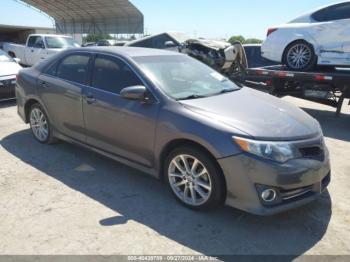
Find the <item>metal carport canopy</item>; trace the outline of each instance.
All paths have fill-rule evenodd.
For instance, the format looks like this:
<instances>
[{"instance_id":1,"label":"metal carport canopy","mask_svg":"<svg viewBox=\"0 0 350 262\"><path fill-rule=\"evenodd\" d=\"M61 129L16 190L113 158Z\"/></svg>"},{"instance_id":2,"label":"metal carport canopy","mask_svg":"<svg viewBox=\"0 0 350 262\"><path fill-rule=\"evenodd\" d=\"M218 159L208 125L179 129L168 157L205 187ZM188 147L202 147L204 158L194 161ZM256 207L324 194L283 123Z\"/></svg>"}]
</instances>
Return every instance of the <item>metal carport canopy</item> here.
<instances>
[{"instance_id":1,"label":"metal carport canopy","mask_svg":"<svg viewBox=\"0 0 350 262\"><path fill-rule=\"evenodd\" d=\"M143 14L131 3L127 0L20 0L23 2L45 13L53 18L56 24L57 33L72 34L106 33L115 34L142 34L144 29L144 21Z\"/></svg>"}]
</instances>

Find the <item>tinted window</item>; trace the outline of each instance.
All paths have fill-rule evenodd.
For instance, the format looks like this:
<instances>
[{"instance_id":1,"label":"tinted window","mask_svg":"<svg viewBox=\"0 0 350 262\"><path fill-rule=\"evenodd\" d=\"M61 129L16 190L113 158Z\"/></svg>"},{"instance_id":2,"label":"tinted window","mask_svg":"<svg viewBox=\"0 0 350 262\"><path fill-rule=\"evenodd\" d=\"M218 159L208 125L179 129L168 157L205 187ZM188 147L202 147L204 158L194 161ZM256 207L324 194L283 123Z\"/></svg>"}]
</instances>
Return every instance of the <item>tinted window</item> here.
<instances>
[{"instance_id":1,"label":"tinted window","mask_svg":"<svg viewBox=\"0 0 350 262\"><path fill-rule=\"evenodd\" d=\"M40 48L44 46L44 43L42 37L38 36L31 36L28 41L28 47L31 47Z\"/></svg>"},{"instance_id":2,"label":"tinted window","mask_svg":"<svg viewBox=\"0 0 350 262\"><path fill-rule=\"evenodd\" d=\"M146 39L130 45L130 46L139 47L152 48L152 39Z\"/></svg>"},{"instance_id":3,"label":"tinted window","mask_svg":"<svg viewBox=\"0 0 350 262\"><path fill-rule=\"evenodd\" d=\"M342 5L338 5L331 8L329 13L327 16L327 20L329 21L333 20L350 19L350 4L340 4Z\"/></svg>"},{"instance_id":4,"label":"tinted window","mask_svg":"<svg viewBox=\"0 0 350 262\"><path fill-rule=\"evenodd\" d=\"M93 73L93 81L92 86L99 89L117 94L119 94L122 89L126 87L138 85L142 85L142 83L135 73L130 69L130 67L123 62L118 59L106 56L98 56L95 60L94 68Z\"/></svg>"},{"instance_id":5,"label":"tinted window","mask_svg":"<svg viewBox=\"0 0 350 262\"><path fill-rule=\"evenodd\" d=\"M324 9L318 11L312 15L312 18L317 21L322 22L336 20L346 19L350 19L350 4L348 3L339 4L334 6L328 7Z\"/></svg>"},{"instance_id":6,"label":"tinted window","mask_svg":"<svg viewBox=\"0 0 350 262\"><path fill-rule=\"evenodd\" d=\"M153 48L160 49L164 49L166 48L165 43L169 41L170 41L174 42L175 41L166 34L162 34L162 35L157 36L147 39L144 40L131 45L130 46L138 47Z\"/></svg>"},{"instance_id":7,"label":"tinted window","mask_svg":"<svg viewBox=\"0 0 350 262\"><path fill-rule=\"evenodd\" d=\"M81 54L77 55L71 55L67 57L58 65L56 75L58 77L67 80L82 84L85 84L87 79L88 68L90 57L89 55Z\"/></svg>"},{"instance_id":8,"label":"tinted window","mask_svg":"<svg viewBox=\"0 0 350 262\"><path fill-rule=\"evenodd\" d=\"M162 34L164 35L161 35L157 37L153 38L153 48L162 49L166 48L165 43L169 41L173 41L168 35Z\"/></svg>"}]
</instances>

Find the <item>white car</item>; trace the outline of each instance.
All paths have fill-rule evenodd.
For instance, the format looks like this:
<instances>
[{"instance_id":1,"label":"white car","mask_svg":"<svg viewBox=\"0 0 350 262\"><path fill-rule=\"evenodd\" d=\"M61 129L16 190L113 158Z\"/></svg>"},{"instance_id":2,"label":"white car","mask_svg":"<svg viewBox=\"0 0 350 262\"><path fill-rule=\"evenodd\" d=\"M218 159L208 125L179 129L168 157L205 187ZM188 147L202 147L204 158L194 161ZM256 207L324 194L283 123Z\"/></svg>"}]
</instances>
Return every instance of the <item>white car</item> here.
<instances>
[{"instance_id":1,"label":"white car","mask_svg":"<svg viewBox=\"0 0 350 262\"><path fill-rule=\"evenodd\" d=\"M286 24L275 27L268 30L267 38L262 47L262 56L273 61L285 64L289 69L293 70L308 71L313 69L318 65L343 66L350 67L350 1L346 1L317 9L317 10L299 17Z\"/></svg>"},{"instance_id":2,"label":"white car","mask_svg":"<svg viewBox=\"0 0 350 262\"><path fill-rule=\"evenodd\" d=\"M2 100L13 99L15 96L15 90L16 76L18 73L22 68L18 63L20 59L14 59L1 50L0 51L0 101Z\"/></svg>"}]
</instances>

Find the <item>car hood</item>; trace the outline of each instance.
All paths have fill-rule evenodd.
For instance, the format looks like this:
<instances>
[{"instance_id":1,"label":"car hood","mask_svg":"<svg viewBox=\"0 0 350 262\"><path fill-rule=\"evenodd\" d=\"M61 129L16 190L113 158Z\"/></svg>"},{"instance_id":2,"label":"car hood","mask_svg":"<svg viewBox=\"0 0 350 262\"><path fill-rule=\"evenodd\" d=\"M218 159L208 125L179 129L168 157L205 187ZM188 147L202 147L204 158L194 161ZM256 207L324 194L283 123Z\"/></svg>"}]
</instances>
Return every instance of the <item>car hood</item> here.
<instances>
[{"instance_id":1,"label":"car hood","mask_svg":"<svg viewBox=\"0 0 350 262\"><path fill-rule=\"evenodd\" d=\"M306 139L320 135L320 130L319 125L315 119L297 107L276 97L245 87L237 91L220 95L199 99L185 100L180 102L188 109L195 112L206 116L210 118L214 118L233 128L243 131L256 139L276 141L276 140L285 141Z\"/></svg>"},{"instance_id":2,"label":"car hood","mask_svg":"<svg viewBox=\"0 0 350 262\"><path fill-rule=\"evenodd\" d=\"M0 76L16 75L21 68L21 66L15 62L0 62Z\"/></svg>"}]
</instances>

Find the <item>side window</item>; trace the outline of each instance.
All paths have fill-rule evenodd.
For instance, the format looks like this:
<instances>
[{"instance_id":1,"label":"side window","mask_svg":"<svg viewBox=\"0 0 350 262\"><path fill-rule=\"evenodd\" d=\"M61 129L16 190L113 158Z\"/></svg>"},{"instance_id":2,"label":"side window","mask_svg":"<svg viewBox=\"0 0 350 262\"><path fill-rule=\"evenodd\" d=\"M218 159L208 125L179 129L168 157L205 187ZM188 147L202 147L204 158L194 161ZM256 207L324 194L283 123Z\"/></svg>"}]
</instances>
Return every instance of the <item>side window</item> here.
<instances>
[{"instance_id":1,"label":"side window","mask_svg":"<svg viewBox=\"0 0 350 262\"><path fill-rule=\"evenodd\" d=\"M76 55L71 55L63 59L57 67L56 76L62 79L82 84L86 84L87 79L89 62L90 58L90 55L82 54L74 54Z\"/></svg>"},{"instance_id":2,"label":"side window","mask_svg":"<svg viewBox=\"0 0 350 262\"><path fill-rule=\"evenodd\" d=\"M31 36L28 41L28 47L34 47L37 40L38 36Z\"/></svg>"},{"instance_id":3,"label":"side window","mask_svg":"<svg viewBox=\"0 0 350 262\"><path fill-rule=\"evenodd\" d=\"M161 35L153 38L153 48L162 49L166 48L165 47L165 43L169 41L173 41L174 42L172 39L165 34L163 34Z\"/></svg>"},{"instance_id":4,"label":"side window","mask_svg":"<svg viewBox=\"0 0 350 262\"><path fill-rule=\"evenodd\" d=\"M140 41L129 46L140 47L150 48L154 47L152 45L152 39L145 39L147 40Z\"/></svg>"},{"instance_id":5,"label":"side window","mask_svg":"<svg viewBox=\"0 0 350 262\"><path fill-rule=\"evenodd\" d=\"M312 17L315 20L319 22L324 22L337 20L346 19L350 19L350 4L348 3L341 3L343 4L338 4L318 11L313 14Z\"/></svg>"},{"instance_id":6,"label":"side window","mask_svg":"<svg viewBox=\"0 0 350 262\"><path fill-rule=\"evenodd\" d=\"M44 72L45 74L53 76L56 76L57 63L55 61L55 63L49 66Z\"/></svg>"},{"instance_id":7,"label":"side window","mask_svg":"<svg viewBox=\"0 0 350 262\"><path fill-rule=\"evenodd\" d=\"M45 48L44 42L42 37L38 36L36 39L35 44L34 42L34 47L37 48Z\"/></svg>"},{"instance_id":8,"label":"side window","mask_svg":"<svg viewBox=\"0 0 350 262\"><path fill-rule=\"evenodd\" d=\"M95 60L92 85L95 88L110 92L115 94L119 94L122 89L126 87L138 85L142 85L142 83L136 74L131 70L129 66L122 61L116 58L105 56L98 56Z\"/></svg>"},{"instance_id":9,"label":"side window","mask_svg":"<svg viewBox=\"0 0 350 262\"><path fill-rule=\"evenodd\" d=\"M350 19L350 4L348 3L344 4L342 4L331 7L329 12L327 16L327 20L329 21L346 19Z\"/></svg>"}]
</instances>

